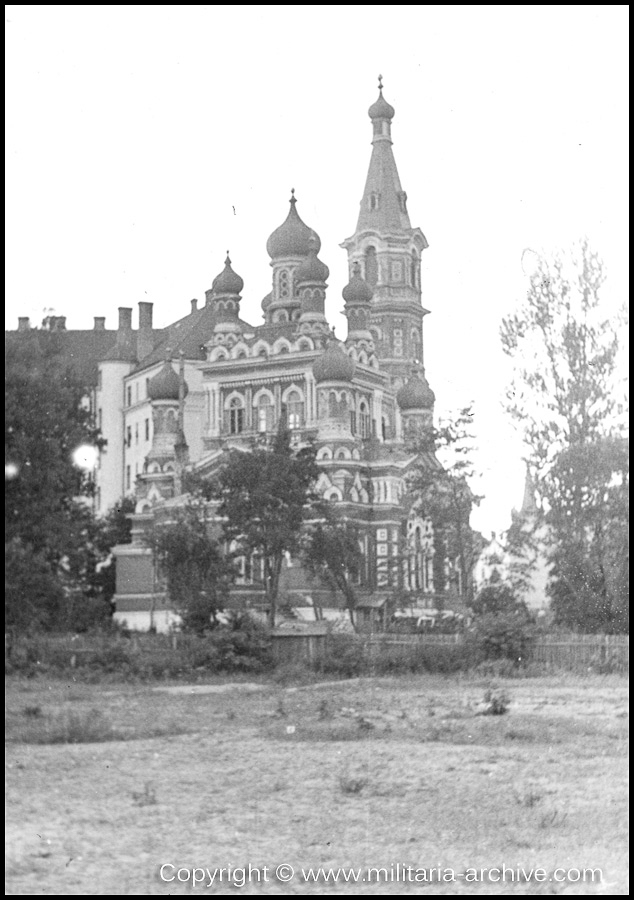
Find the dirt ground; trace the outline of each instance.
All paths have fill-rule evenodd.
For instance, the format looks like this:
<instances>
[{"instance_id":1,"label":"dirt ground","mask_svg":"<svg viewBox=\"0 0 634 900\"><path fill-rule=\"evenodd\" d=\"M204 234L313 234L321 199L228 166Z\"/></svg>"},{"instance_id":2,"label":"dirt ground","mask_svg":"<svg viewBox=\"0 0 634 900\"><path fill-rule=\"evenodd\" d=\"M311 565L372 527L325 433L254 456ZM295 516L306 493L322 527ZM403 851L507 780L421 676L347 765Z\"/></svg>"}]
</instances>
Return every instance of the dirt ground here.
<instances>
[{"instance_id":1,"label":"dirt ground","mask_svg":"<svg viewBox=\"0 0 634 900\"><path fill-rule=\"evenodd\" d=\"M7 694L6 796L7 800L6 889L8 894L417 894L627 894L627 682L616 676L542 678L501 681L419 676L372 679L293 687L263 682L170 687L93 685L47 680L9 679ZM91 736L86 721L104 729L99 743L46 743L61 721L73 724L78 741ZM358 882L309 875L306 868L355 869ZM510 705L505 715L481 715L492 705L486 691ZM507 866L506 882L497 873L466 879L469 871ZM600 867L603 877L583 882L577 871ZM543 868L545 881L526 880L530 869ZM565 881L553 881L557 868L574 870ZM187 880L193 868L199 870L200 885Z\"/></svg>"}]
</instances>

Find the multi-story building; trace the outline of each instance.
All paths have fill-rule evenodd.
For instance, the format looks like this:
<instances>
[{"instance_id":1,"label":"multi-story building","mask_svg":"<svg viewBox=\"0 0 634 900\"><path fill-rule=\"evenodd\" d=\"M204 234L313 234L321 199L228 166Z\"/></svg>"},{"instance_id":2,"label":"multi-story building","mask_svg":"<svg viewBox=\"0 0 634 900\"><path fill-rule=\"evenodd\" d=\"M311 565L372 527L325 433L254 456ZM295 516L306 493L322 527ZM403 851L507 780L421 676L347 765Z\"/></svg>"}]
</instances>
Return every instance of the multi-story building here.
<instances>
[{"instance_id":1,"label":"multi-story building","mask_svg":"<svg viewBox=\"0 0 634 900\"><path fill-rule=\"evenodd\" d=\"M407 592L418 608L436 606L433 524L411 512L406 476L417 464L440 468L432 451L420 452L421 438L432 431L434 396L425 377L423 323L427 312L421 301L421 253L429 246L420 228L412 228L392 149L393 107L385 100L380 82L378 100L368 109L372 127L372 153L355 231L340 245L348 253L349 281L341 293L349 330L345 341L337 341L324 313L329 270L321 258L321 238L300 216L293 190L286 220L271 233L266 245L272 270L271 290L262 301L263 322L253 325L241 319L240 306L244 284L228 256L199 309L195 300L187 315L163 330L153 329L151 303L140 303L138 330L132 330L131 309L121 309L117 335L99 361L93 406L107 442L96 473L99 512L104 512L123 495L136 496L132 544L117 548L117 618L134 627L167 627L174 619L143 536L152 521L182 503L181 476L185 468L211 477L229 448L253 446L254 440L273 434L283 413L297 445L313 439L322 473L317 487L322 496L340 505L347 518L361 526L365 564L360 583L360 619L379 619L385 599L397 590ZM283 589L301 605L309 591L302 571L289 559ZM246 603L256 604L262 593L256 566L246 566L240 587Z\"/></svg>"}]
</instances>

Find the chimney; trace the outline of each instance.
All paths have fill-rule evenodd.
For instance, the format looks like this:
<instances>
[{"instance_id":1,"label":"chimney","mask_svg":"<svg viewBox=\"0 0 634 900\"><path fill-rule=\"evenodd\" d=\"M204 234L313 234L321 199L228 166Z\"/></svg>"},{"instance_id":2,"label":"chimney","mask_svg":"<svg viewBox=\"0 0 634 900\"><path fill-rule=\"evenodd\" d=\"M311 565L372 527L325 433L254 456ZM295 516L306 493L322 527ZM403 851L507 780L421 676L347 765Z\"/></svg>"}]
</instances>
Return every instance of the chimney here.
<instances>
[{"instance_id":1,"label":"chimney","mask_svg":"<svg viewBox=\"0 0 634 900\"><path fill-rule=\"evenodd\" d=\"M29 317L18 317L18 331L21 332L28 331L30 328L30 321Z\"/></svg>"},{"instance_id":2,"label":"chimney","mask_svg":"<svg viewBox=\"0 0 634 900\"><path fill-rule=\"evenodd\" d=\"M140 361L152 352L154 344L153 337L153 328L152 324L153 318L153 303L144 301L138 303L139 309L139 326L137 338L137 356Z\"/></svg>"},{"instance_id":3,"label":"chimney","mask_svg":"<svg viewBox=\"0 0 634 900\"><path fill-rule=\"evenodd\" d=\"M132 329L132 309L130 308L119 307L118 338L118 342L129 340Z\"/></svg>"},{"instance_id":4,"label":"chimney","mask_svg":"<svg viewBox=\"0 0 634 900\"><path fill-rule=\"evenodd\" d=\"M105 317L94 317L94 331L105 331Z\"/></svg>"},{"instance_id":5,"label":"chimney","mask_svg":"<svg viewBox=\"0 0 634 900\"><path fill-rule=\"evenodd\" d=\"M195 298L191 300L191 312L192 314L197 311L197 308L198 300Z\"/></svg>"}]
</instances>

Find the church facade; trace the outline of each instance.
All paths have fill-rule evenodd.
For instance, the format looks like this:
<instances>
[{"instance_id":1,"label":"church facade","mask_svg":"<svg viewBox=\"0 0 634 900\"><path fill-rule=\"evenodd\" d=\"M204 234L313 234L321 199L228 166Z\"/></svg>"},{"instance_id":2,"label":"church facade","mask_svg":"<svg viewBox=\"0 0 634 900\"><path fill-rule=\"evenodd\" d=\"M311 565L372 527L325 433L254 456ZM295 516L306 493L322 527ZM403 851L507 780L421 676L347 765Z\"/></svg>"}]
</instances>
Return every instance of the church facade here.
<instances>
[{"instance_id":1,"label":"church facade","mask_svg":"<svg viewBox=\"0 0 634 900\"><path fill-rule=\"evenodd\" d=\"M384 624L389 599L398 593L416 610L460 605L457 597L440 598L435 588L433 523L414 513L407 486L409 473L417 466L441 469L432 450L420 451L423 438L432 434L435 397L425 376L421 257L428 245L422 230L412 226L392 149L393 108L385 99L380 81L378 98L368 110L372 131L372 152L355 231L340 245L348 256L349 280L342 292L342 307L349 326L346 339L337 341L324 313L329 270L320 257L321 239L301 217L298 201L292 190L286 219L269 236L266 245L272 271L271 290L262 301L262 322L252 325L241 317L242 280L228 255L199 309L195 300L186 315L163 330L153 328L151 303L140 303L138 329L132 328L132 310L120 308L119 326L99 360L91 400L106 442L96 470L97 512L103 514L124 495L135 498L131 544L115 547L117 562L116 618L132 628L166 630L177 622L144 536L156 519L166 521L187 499L181 487L184 471L212 477L229 449L248 449L273 436L283 415L295 446L314 442L321 475L316 489L361 529L364 564L358 587L359 624ZM317 591L321 607L337 609L343 603L310 581L295 561L288 559L282 582L282 601L298 608L314 605ZM262 582L257 561L246 561L234 592L246 607L262 608ZM442 562L451 585L451 559Z\"/></svg>"}]
</instances>

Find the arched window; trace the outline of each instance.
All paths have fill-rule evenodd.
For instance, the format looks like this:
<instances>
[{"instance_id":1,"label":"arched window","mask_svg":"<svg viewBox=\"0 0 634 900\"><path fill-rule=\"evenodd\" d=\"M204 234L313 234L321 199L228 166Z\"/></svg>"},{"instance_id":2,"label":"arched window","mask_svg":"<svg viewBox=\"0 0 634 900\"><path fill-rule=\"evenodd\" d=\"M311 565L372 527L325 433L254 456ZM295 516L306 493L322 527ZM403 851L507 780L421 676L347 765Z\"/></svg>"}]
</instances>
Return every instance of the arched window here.
<instances>
[{"instance_id":1,"label":"arched window","mask_svg":"<svg viewBox=\"0 0 634 900\"><path fill-rule=\"evenodd\" d=\"M234 397L230 404L228 411L228 430L230 434L238 434L242 432L244 428L244 409L242 401L240 398Z\"/></svg>"},{"instance_id":2,"label":"arched window","mask_svg":"<svg viewBox=\"0 0 634 900\"><path fill-rule=\"evenodd\" d=\"M378 281L378 266L375 248L370 246L367 249L365 253L365 280L370 287L374 288Z\"/></svg>"},{"instance_id":3,"label":"arched window","mask_svg":"<svg viewBox=\"0 0 634 900\"><path fill-rule=\"evenodd\" d=\"M371 435L371 421L367 403L363 400L359 406L359 418L360 434L362 438L369 438Z\"/></svg>"},{"instance_id":4,"label":"arched window","mask_svg":"<svg viewBox=\"0 0 634 900\"><path fill-rule=\"evenodd\" d=\"M268 394L262 394L258 400L256 420L256 426L259 433L265 433L273 430L274 424L274 407L271 399Z\"/></svg>"},{"instance_id":5,"label":"arched window","mask_svg":"<svg viewBox=\"0 0 634 900\"><path fill-rule=\"evenodd\" d=\"M294 390L289 393L286 398L288 425L290 430L298 429L303 426L304 414L304 405L299 392Z\"/></svg>"}]
</instances>

